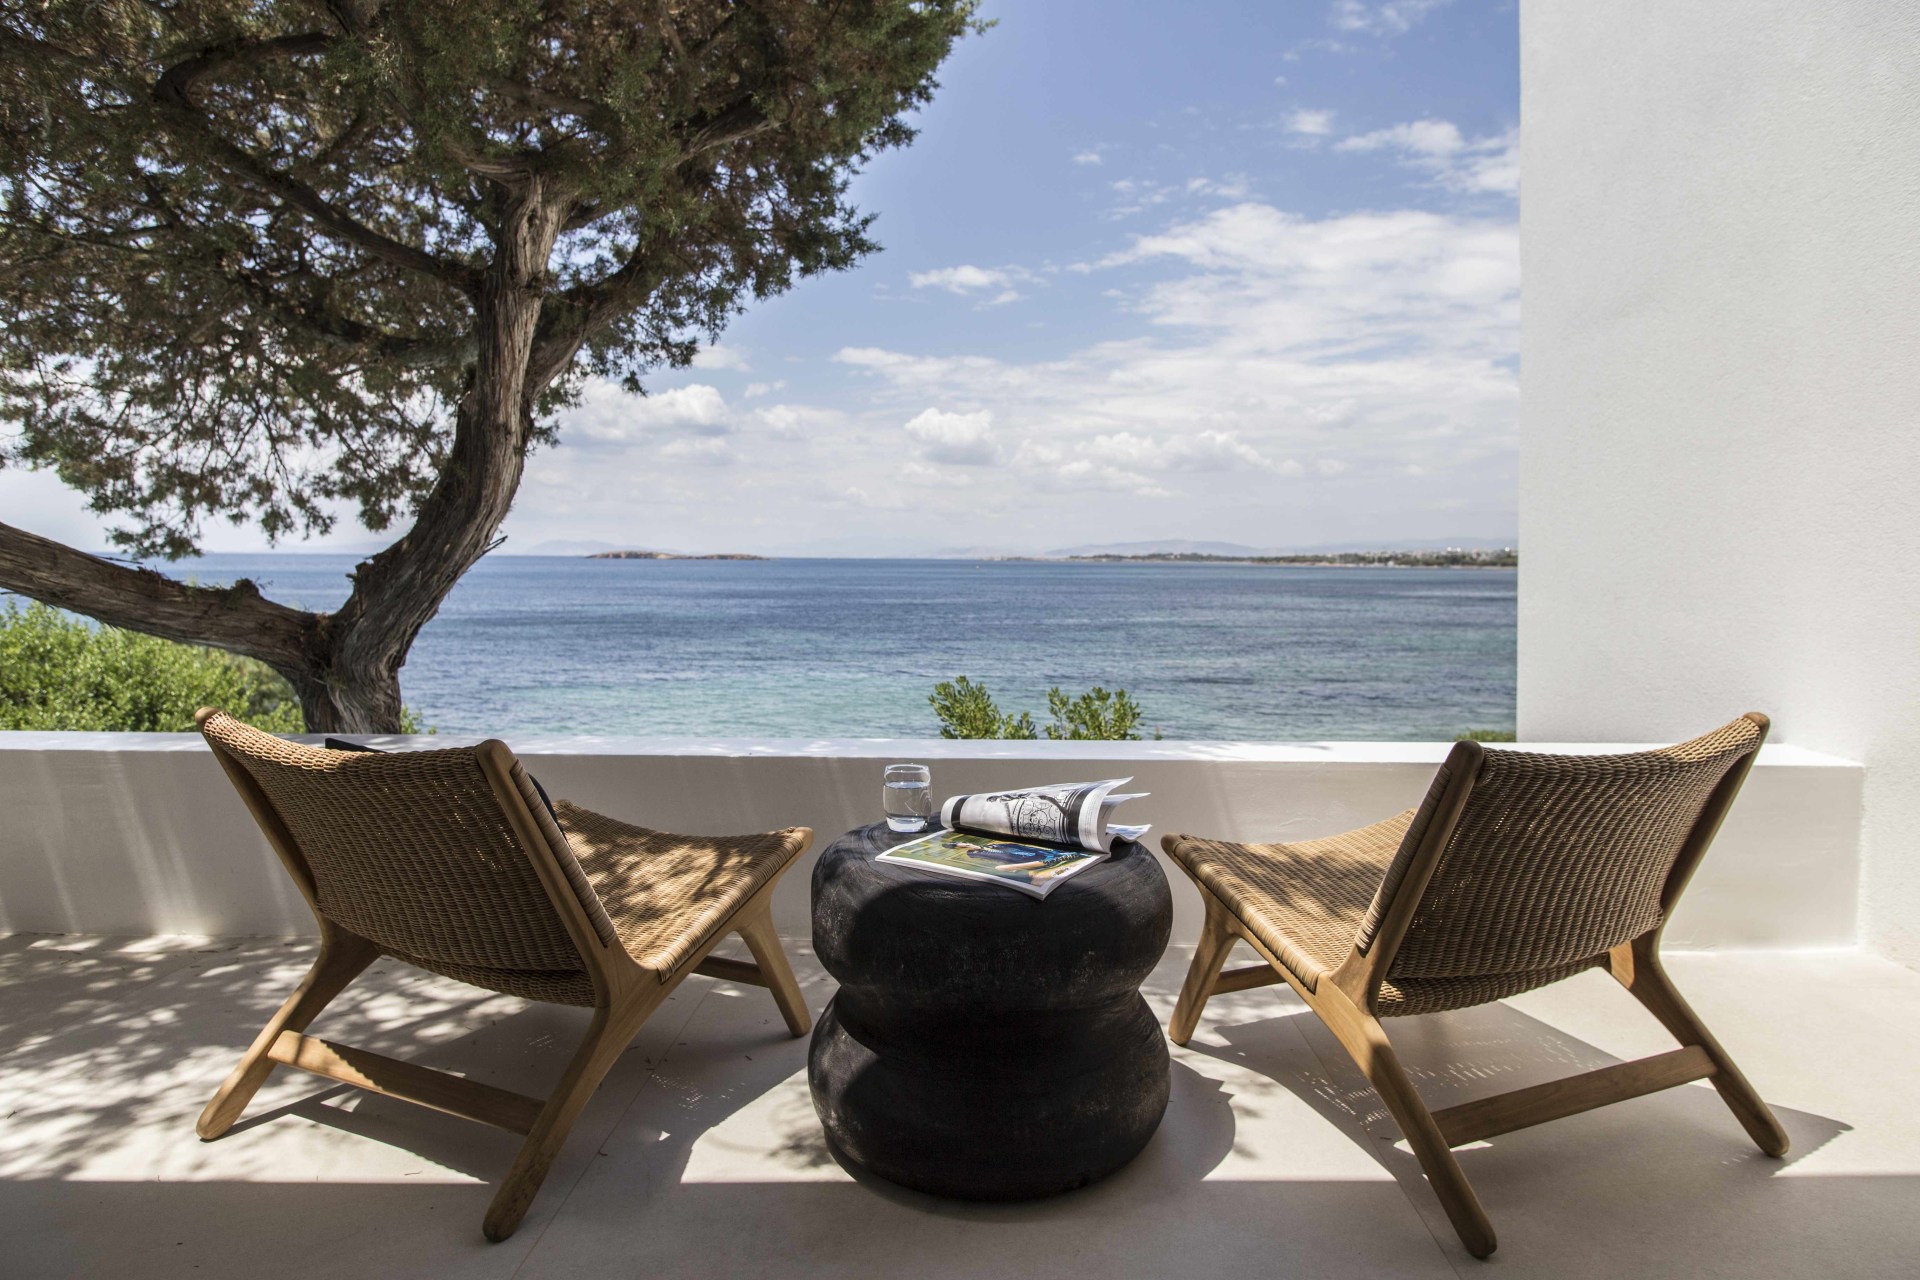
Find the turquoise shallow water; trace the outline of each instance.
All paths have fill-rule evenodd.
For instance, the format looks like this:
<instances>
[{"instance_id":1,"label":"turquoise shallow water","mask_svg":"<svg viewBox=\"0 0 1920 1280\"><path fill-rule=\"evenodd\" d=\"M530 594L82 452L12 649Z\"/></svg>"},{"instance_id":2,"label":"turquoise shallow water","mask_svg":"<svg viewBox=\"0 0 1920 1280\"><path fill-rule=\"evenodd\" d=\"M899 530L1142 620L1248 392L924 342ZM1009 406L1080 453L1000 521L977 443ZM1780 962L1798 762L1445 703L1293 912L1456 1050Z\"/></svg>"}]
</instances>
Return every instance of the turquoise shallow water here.
<instances>
[{"instance_id":1,"label":"turquoise shallow water","mask_svg":"<svg viewBox=\"0 0 1920 1280\"><path fill-rule=\"evenodd\" d=\"M925 699L936 681L964 674L988 684L1003 708L1044 713L1046 687L1125 686L1168 739L1446 739L1469 727L1510 729L1514 721L1516 573L1508 571L884 560L635 561L496 556L471 570L421 636L402 675L404 699L441 731L760 736L937 736L937 723ZM207 584L252 576L273 599L328 609L345 599L351 556L281 554L210 556L173 569Z\"/></svg>"}]
</instances>

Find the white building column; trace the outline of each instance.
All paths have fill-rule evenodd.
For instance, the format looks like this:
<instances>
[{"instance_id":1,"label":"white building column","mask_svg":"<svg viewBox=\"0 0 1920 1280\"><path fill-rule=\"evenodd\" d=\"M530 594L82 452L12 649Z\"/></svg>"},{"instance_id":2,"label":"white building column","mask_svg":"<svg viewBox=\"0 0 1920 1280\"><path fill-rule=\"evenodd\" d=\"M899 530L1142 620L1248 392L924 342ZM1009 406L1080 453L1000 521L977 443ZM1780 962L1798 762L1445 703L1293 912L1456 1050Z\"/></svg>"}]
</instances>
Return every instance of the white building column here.
<instances>
[{"instance_id":1,"label":"white building column","mask_svg":"<svg viewBox=\"0 0 1920 1280\"><path fill-rule=\"evenodd\" d=\"M1522 0L1523 284L1519 733L1530 740L1642 740L1690 735L1752 708L1775 716L1775 739L1866 763L1861 894L1863 942L1909 964L1920 964L1920 5L1911 0Z\"/></svg>"}]
</instances>

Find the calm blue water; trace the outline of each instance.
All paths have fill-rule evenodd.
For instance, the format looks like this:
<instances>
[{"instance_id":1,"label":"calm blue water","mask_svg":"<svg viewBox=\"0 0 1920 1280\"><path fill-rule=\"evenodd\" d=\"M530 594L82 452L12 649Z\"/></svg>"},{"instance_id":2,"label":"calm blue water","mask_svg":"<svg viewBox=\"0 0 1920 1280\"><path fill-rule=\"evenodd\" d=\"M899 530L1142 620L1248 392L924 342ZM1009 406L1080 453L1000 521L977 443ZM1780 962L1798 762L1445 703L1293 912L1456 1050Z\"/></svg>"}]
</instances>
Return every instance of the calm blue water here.
<instances>
[{"instance_id":1,"label":"calm blue water","mask_svg":"<svg viewBox=\"0 0 1920 1280\"><path fill-rule=\"evenodd\" d=\"M965 674L988 685L1003 709L1043 712L1050 684L1076 692L1096 683L1127 688L1168 739L1446 739L1469 727L1510 729L1514 722L1516 573L1504 570L1336 569L949 561L785 560L764 562L626 561L496 556L471 570L418 640L402 676L404 698L430 724L450 733L556 732L753 736L937 736L927 696L935 682ZM209 585L252 576L270 597L309 608L330 609L345 599L353 556L282 554L209 556L174 569Z\"/></svg>"}]
</instances>

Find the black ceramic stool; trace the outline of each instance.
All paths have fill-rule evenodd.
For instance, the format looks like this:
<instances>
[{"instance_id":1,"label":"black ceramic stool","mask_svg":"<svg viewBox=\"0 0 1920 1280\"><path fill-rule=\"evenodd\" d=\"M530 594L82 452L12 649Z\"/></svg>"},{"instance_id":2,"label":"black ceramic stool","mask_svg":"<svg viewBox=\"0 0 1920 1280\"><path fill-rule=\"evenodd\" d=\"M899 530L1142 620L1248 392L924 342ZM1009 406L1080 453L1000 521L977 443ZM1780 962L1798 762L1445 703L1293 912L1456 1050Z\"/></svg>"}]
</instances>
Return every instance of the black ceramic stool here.
<instances>
[{"instance_id":1,"label":"black ceramic stool","mask_svg":"<svg viewBox=\"0 0 1920 1280\"><path fill-rule=\"evenodd\" d=\"M1138 988L1163 953L1171 926L1171 895L1157 860L1138 844L1118 844L1112 858L1075 876L1042 901L1010 889L872 861L874 855L907 839L878 824L846 834L822 852L812 876L813 936L817 957L841 986L815 1027L808 1061L811 1095L827 1135L844 1158L900 1185L942 1196L973 1200L1031 1200L1087 1185L1131 1161L1151 1138L1168 1104L1170 1073L1165 1037Z\"/></svg>"}]
</instances>

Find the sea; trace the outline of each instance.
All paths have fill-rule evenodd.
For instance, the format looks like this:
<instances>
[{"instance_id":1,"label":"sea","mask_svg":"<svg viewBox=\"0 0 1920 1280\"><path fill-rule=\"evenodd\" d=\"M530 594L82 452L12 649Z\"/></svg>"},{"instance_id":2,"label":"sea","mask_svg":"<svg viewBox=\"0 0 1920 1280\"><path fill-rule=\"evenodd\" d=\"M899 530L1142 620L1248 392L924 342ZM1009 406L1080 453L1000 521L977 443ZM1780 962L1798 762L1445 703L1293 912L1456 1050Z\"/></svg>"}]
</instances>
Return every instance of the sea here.
<instances>
[{"instance_id":1,"label":"sea","mask_svg":"<svg viewBox=\"0 0 1920 1280\"><path fill-rule=\"evenodd\" d=\"M1147 733L1188 740L1435 740L1473 729L1512 730L1515 717L1516 571L1497 569L1333 568L1231 564L852 559L644 560L492 556L472 568L418 638L402 675L403 700L429 725L451 734L574 734L810 738L939 736L929 697L935 683L964 675L986 685L1002 709L1045 721L1047 689L1125 688L1144 710ZM307 553L212 555L170 566L171 572L211 586L251 577L271 599L322 611L345 600L355 556Z\"/></svg>"}]
</instances>

